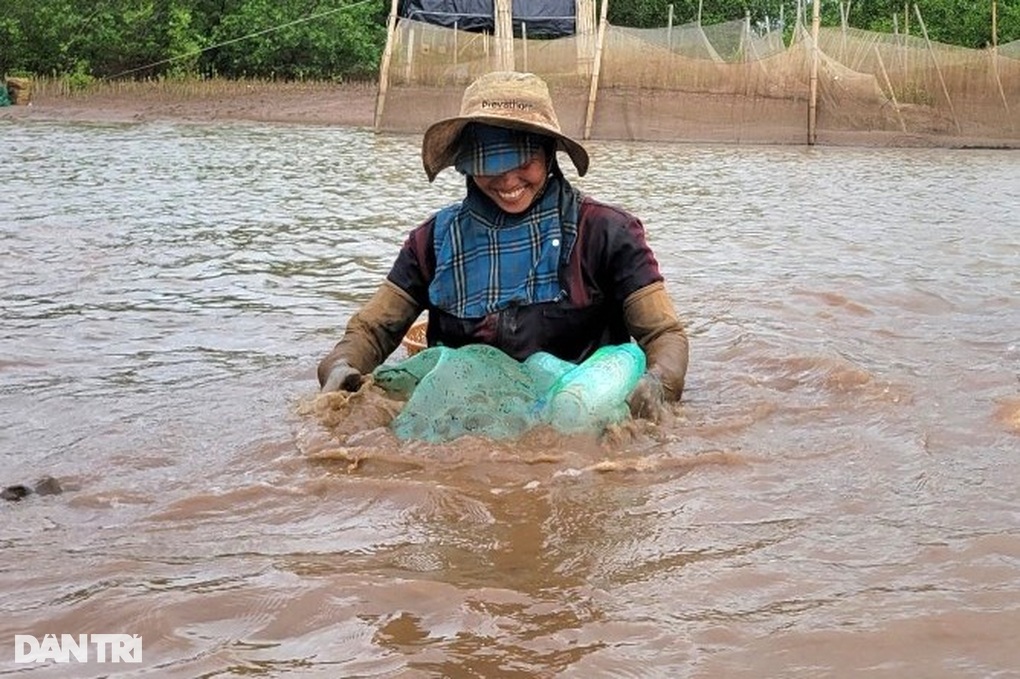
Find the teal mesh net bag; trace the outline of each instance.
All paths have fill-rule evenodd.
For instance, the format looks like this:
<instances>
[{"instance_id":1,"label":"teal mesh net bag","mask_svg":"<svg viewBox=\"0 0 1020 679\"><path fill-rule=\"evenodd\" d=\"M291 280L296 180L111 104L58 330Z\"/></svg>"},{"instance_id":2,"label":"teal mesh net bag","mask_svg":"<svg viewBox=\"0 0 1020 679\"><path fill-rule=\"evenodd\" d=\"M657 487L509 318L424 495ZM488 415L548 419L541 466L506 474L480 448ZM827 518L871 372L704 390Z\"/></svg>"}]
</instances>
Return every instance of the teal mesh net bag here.
<instances>
[{"instance_id":1,"label":"teal mesh net bag","mask_svg":"<svg viewBox=\"0 0 1020 679\"><path fill-rule=\"evenodd\" d=\"M645 370L645 355L635 343L602 347L582 364L576 365L540 351L521 363L489 345L469 345L461 348L431 347L396 364L379 366L373 373L375 382L391 396L407 401L390 425L399 439L446 442L468 434L497 440L515 438L537 425L547 424L564 433L600 434L606 426L623 421L629 414L626 399Z\"/></svg>"}]
</instances>

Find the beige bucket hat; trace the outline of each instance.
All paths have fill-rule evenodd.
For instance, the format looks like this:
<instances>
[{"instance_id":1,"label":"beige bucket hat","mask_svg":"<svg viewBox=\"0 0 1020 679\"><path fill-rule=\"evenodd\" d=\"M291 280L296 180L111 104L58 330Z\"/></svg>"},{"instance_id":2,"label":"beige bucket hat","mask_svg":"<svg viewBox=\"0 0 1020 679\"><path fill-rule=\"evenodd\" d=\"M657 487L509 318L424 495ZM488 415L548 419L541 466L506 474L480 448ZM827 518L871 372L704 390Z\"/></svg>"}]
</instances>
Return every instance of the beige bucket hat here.
<instances>
[{"instance_id":1,"label":"beige bucket hat","mask_svg":"<svg viewBox=\"0 0 1020 679\"><path fill-rule=\"evenodd\" d=\"M527 131L554 138L557 149L566 151L581 177L587 172L589 161L588 153L580 144L562 133L546 83L536 75L530 73L498 71L483 75L469 85L463 96L459 116L438 121L425 130L422 146L422 158L424 169L431 183L443 168L453 166L459 150L459 135L467 124L474 122L505 128Z\"/></svg>"}]
</instances>

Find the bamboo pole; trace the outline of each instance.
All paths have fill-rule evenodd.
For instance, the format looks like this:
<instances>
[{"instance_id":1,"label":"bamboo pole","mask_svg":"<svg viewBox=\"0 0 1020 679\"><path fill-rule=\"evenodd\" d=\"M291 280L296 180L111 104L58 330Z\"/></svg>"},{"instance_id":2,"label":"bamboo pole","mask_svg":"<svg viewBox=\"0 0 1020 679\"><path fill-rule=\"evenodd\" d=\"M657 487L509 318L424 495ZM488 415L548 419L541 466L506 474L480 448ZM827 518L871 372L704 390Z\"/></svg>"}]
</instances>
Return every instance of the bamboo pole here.
<instances>
[{"instance_id":1,"label":"bamboo pole","mask_svg":"<svg viewBox=\"0 0 1020 679\"><path fill-rule=\"evenodd\" d=\"M808 119L808 145L814 145L817 137L817 106L818 84L819 51L818 42L820 23L820 0L813 0L812 21L812 54Z\"/></svg>"},{"instance_id":2,"label":"bamboo pole","mask_svg":"<svg viewBox=\"0 0 1020 679\"><path fill-rule=\"evenodd\" d=\"M596 46L596 50L590 86L583 136L585 140L589 139L592 127L601 66L601 59L606 29L608 6L609 0L602 0L601 11Z\"/></svg>"},{"instance_id":3,"label":"bamboo pole","mask_svg":"<svg viewBox=\"0 0 1020 679\"><path fill-rule=\"evenodd\" d=\"M899 15L898 11L892 14L894 33L899 50L897 54L900 67L905 76L908 76L906 65L906 36L899 31Z\"/></svg>"},{"instance_id":4,"label":"bamboo pole","mask_svg":"<svg viewBox=\"0 0 1020 679\"><path fill-rule=\"evenodd\" d=\"M667 42L668 48L671 52L672 48L672 33L674 17L674 5L670 4L668 8Z\"/></svg>"},{"instance_id":5,"label":"bamboo pole","mask_svg":"<svg viewBox=\"0 0 1020 679\"><path fill-rule=\"evenodd\" d=\"M752 61L754 65L761 74L766 83L768 81L768 71L765 64L765 60L761 58L760 54L755 46L753 36L751 32L751 21L750 12L746 10L744 34L745 32L745 41L748 48L744 55L744 62ZM751 79L745 73L744 82L744 89L745 95L750 95L752 87Z\"/></svg>"},{"instance_id":6,"label":"bamboo pole","mask_svg":"<svg viewBox=\"0 0 1020 679\"><path fill-rule=\"evenodd\" d=\"M847 10L843 16L843 62L847 64L847 31L850 30L850 7L854 4L854 0L847 0Z\"/></svg>"},{"instance_id":7,"label":"bamboo pole","mask_svg":"<svg viewBox=\"0 0 1020 679\"><path fill-rule=\"evenodd\" d=\"M997 49L997 4L996 0L992 0L991 7L992 48Z\"/></svg>"},{"instance_id":8,"label":"bamboo pole","mask_svg":"<svg viewBox=\"0 0 1020 679\"><path fill-rule=\"evenodd\" d=\"M593 0L578 0L576 7L576 23L577 73L590 78L594 51L594 39L595 29L594 16L592 12Z\"/></svg>"},{"instance_id":9,"label":"bamboo pole","mask_svg":"<svg viewBox=\"0 0 1020 679\"><path fill-rule=\"evenodd\" d=\"M902 132L906 133L907 131L893 87L877 44L876 43L873 47L885 82L890 94Z\"/></svg>"},{"instance_id":10,"label":"bamboo pole","mask_svg":"<svg viewBox=\"0 0 1020 679\"><path fill-rule=\"evenodd\" d=\"M839 5L841 22L841 38L840 55L839 59L841 63L846 64L847 27L849 6L844 4L845 3L841 0Z\"/></svg>"},{"instance_id":11,"label":"bamboo pole","mask_svg":"<svg viewBox=\"0 0 1020 679\"><path fill-rule=\"evenodd\" d=\"M1011 131L1015 128L1010 111L1009 105L1004 90L998 68L998 61L997 48L993 47L989 51L991 61L993 70L1001 100L1002 100L1010 126Z\"/></svg>"},{"instance_id":12,"label":"bamboo pole","mask_svg":"<svg viewBox=\"0 0 1020 679\"><path fill-rule=\"evenodd\" d=\"M1005 94L998 68L997 37L997 4L996 0L992 0L991 7L991 20L992 42L990 57L993 65L993 69L1001 99L1002 99L1010 125L1011 130L1015 128L1010 113L1008 101Z\"/></svg>"},{"instance_id":13,"label":"bamboo pole","mask_svg":"<svg viewBox=\"0 0 1020 679\"><path fill-rule=\"evenodd\" d=\"M762 58L755 45L754 37L752 33L750 12L748 11L746 15L746 22L745 27L746 41L751 59L757 63L761 71L767 76L767 70ZM748 59L745 54L745 61Z\"/></svg>"},{"instance_id":14,"label":"bamboo pole","mask_svg":"<svg viewBox=\"0 0 1020 679\"><path fill-rule=\"evenodd\" d=\"M459 40L458 21L454 21L453 31L453 59L454 71L456 72L459 60Z\"/></svg>"},{"instance_id":15,"label":"bamboo pole","mask_svg":"<svg viewBox=\"0 0 1020 679\"><path fill-rule=\"evenodd\" d=\"M702 24L703 0L699 0L698 10L697 17L697 23L700 28Z\"/></svg>"},{"instance_id":16,"label":"bamboo pole","mask_svg":"<svg viewBox=\"0 0 1020 679\"><path fill-rule=\"evenodd\" d=\"M406 83L410 83L412 78L415 43L415 30L412 25L408 32L408 40L406 48L406 59L404 76L404 80Z\"/></svg>"},{"instance_id":17,"label":"bamboo pole","mask_svg":"<svg viewBox=\"0 0 1020 679\"><path fill-rule=\"evenodd\" d=\"M914 9L931 57L935 66L944 95L949 105L951 114L958 132L962 134L962 129L954 108L952 100L948 91L940 65L936 56L920 11L918 6L915 2Z\"/></svg>"},{"instance_id":18,"label":"bamboo pole","mask_svg":"<svg viewBox=\"0 0 1020 679\"><path fill-rule=\"evenodd\" d=\"M396 18L399 0L392 0L387 26L387 40L381 61L374 122L374 131L379 132L388 86L389 70L392 53L392 45L396 22Z\"/></svg>"},{"instance_id":19,"label":"bamboo pole","mask_svg":"<svg viewBox=\"0 0 1020 679\"><path fill-rule=\"evenodd\" d=\"M523 49L523 69L525 72L529 72L528 47L528 43L526 26L526 22L522 21L521 24L522 41Z\"/></svg>"},{"instance_id":20,"label":"bamboo pole","mask_svg":"<svg viewBox=\"0 0 1020 679\"><path fill-rule=\"evenodd\" d=\"M494 13L495 11L494 23L495 29L497 69L503 71L513 71L515 66L511 4L511 0L495 0Z\"/></svg>"},{"instance_id":21,"label":"bamboo pole","mask_svg":"<svg viewBox=\"0 0 1020 679\"><path fill-rule=\"evenodd\" d=\"M745 10L745 17L742 29L739 49L742 63L746 63L751 60L749 55L750 49L750 14L749 10ZM746 93L746 80L745 82L745 95Z\"/></svg>"}]
</instances>

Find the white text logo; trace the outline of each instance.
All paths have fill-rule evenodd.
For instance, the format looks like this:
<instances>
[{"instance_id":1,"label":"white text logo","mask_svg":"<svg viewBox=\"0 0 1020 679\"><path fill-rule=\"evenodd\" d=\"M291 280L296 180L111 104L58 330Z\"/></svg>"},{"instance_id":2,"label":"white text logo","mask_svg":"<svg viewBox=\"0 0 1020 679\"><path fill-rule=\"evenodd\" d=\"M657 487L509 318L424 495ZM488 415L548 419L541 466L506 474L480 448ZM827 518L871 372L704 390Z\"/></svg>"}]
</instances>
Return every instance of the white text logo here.
<instances>
[{"instance_id":1,"label":"white text logo","mask_svg":"<svg viewBox=\"0 0 1020 679\"><path fill-rule=\"evenodd\" d=\"M46 634L40 642L34 635L15 635L15 663L26 663L54 661L58 663L87 662L92 659L100 663L142 663L142 639L141 635L117 634L94 634L88 635Z\"/></svg>"}]
</instances>

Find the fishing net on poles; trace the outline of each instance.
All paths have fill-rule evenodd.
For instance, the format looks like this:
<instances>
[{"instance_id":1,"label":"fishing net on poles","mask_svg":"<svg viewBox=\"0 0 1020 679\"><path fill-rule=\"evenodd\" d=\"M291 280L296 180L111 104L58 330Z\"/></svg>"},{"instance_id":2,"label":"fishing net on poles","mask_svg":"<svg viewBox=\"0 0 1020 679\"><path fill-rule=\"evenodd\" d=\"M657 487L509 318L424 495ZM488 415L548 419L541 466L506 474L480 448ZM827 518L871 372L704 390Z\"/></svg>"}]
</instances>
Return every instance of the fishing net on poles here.
<instances>
[{"instance_id":1,"label":"fishing net on poles","mask_svg":"<svg viewBox=\"0 0 1020 679\"><path fill-rule=\"evenodd\" d=\"M464 87L482 74L512 64L513 69L534 72L548 82L565 133L599 139L711 141L802 144L806 139L813 66L817 63L817 141L897 144L908 140L920 145L1020 144L1020 41L983 51L941 44L904 32L888 34L849 28L822 27L818 36L818 59L810 32L800 21L791 32L757 30L746 19L705 26L697 23L641 29L607 25L600 51L595 21L578 16L576 35L539 40L516 33L512 40L399 18L392 36L385 105L378 123L381 129L419 133L433 120L457 114Z\"/></svg>"}]
</instances>

